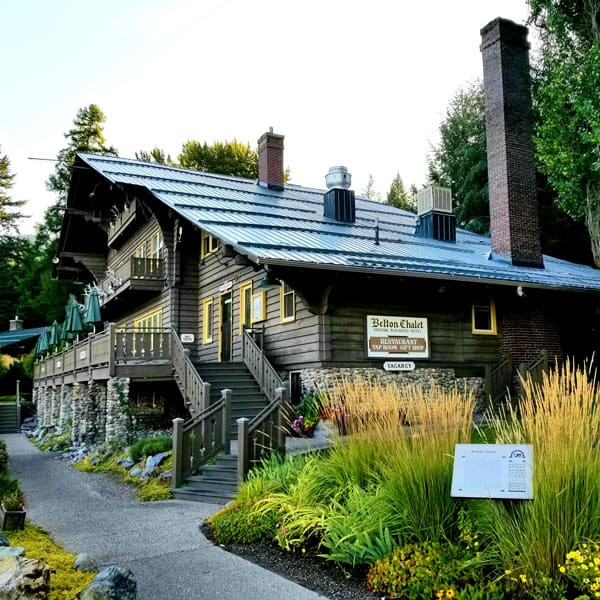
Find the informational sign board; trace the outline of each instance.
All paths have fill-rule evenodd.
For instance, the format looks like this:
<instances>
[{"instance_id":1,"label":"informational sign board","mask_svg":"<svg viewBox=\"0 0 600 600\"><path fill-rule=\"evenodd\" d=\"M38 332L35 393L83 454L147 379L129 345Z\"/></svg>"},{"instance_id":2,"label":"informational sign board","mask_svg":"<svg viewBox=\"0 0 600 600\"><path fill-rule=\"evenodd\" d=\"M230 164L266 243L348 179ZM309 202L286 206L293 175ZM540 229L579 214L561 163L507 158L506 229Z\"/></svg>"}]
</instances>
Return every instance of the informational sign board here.
<instances>
[{"instance_id":1,"label":"informational sign board","mask_svg":"<svg viewBox=\"0 0 600 600\"><path fill-rule=\"evenodd\" d=\"M501 499L533 499L532 475L533 455L533 446L528 444L456 444L455 449L451 496L455 497Z\"/></svg>"},{"instance_id":2,"label":"informational sign board","mask_svg":"<svg viewBox=\"0 0 600 600\"><path fill-rule=\"evenodd\" d=\"M181 335L181 339L182 343L193 343L195 339L195 337L193 333L182 333Z\"/></svg>"},{"instance_id":3,"label":"informational sign board","mask_svg":"<svg viewBox=\"0 0 600 600\"><path fill-rule=\"evenodd\" d=\"M419 317L367 315L367 357L395 358L398 362L406 358L429 358L428 325L427 318Z\"/></svg>"},{"instance_id":4,"label":"informational sign board","mask_svg":"<svg viewBox=\"0 0 600 600\"><path fill-rule=\"evenodd\" d=\"M382 368L386 371L411 371L415 369L415 363L411 361L385 361Z\"/></svg>"}]
</instances>

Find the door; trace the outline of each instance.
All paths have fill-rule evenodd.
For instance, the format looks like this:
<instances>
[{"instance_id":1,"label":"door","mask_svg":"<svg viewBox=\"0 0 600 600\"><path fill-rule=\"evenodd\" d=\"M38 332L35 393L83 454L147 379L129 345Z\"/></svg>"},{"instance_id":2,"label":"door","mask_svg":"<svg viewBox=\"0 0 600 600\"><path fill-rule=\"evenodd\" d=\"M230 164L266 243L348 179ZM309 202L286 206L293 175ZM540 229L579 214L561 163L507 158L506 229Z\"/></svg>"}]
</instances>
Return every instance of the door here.
<instances>
[{"instance_id":1,"label":"door","mask_svg":"<svg viewBox=\"0 0 600 600\"><path fill-rule=\"evenodd\" d=\"M225 362L231 361L232 347L232 294L229 292L220 296L220 335L219 339L220 361Z\"/></svg>"}]
</instances>

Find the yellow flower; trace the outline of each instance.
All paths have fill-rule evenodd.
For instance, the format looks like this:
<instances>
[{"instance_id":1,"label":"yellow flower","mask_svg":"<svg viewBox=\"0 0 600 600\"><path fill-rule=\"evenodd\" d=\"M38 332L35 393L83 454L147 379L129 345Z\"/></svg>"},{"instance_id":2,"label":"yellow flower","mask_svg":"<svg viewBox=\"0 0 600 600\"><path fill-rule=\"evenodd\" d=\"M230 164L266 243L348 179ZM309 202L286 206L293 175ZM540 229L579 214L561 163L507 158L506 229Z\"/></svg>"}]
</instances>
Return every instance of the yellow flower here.
<instances>
[{"instance_id":1,"label":"yellow flower","mask_svg":"<svg viewBox=\"0 0 600 600\"><path fill-rule=\"evenodd\" d=\"M592 583L590 587L591 590L594 591L598 590L598 589L600 586L598 583Z\"/></svg>"},{"instance_id":2,"label":"yellow flower","mask_svg":"<svg viewBox=\"0 0 600 600\"><path fill-rule=\"evenodd\" d=\"M454 590L452 589L448 589L446 592L446 597L449 598L454 598L455 594Z\"/></svg>"},{"instance_id":3,"label":"yellow flower","mask_svg":"<svg viewBox=\"0 0 600 600\"><path fill-rule=\"evenodd\" d=\"M594 557L593 561L596 566L600 565L600 558L596 556L597 557Z\"/></svg>"},{"instance_id":4,"label":"yellow flower","mask_svg":"<svg viewBox=\"0 0 600 600\"><path fill-rule=\"evenodd\" d=\"M526 575L522 574L520 574L520 579L522 583L527 583L527 579Z\"/></svg>"},{"instance_id":5,"label":"yellow flower","mask_svg":"<svg viewBox=\"0 0 600 600\"><path fill-rule=\"evenodd\" d=\"M436 593L436 597L438 600L442 600L444 593L444 589L440 590Z\"/></svg>"},{"instance_id":6,"label":"yellow flower","mask_svg":"<svg viewBox=\"0 0 600 600\"><path fill-rule=\"evenodd\" d=\"M587 543L583 543L582 546L582 548L587 549L588 546Z\"/></svg>"},{"instance_id":7,"label":"yellow flower","mask_svg":"<svg viewBox=\"0 0 600 600\"><path fill-rule=\"evenodd\" d=\"M507 569L506 571L505 569L505 574L507 575L511 574L511 570Z\"/></svg>"},{"instance_id":8,"label":"yellow flower","mask_svg":"<svg viewBox=\"0 0 600 600\"><path fill-rule=\"evenodd\" d=\"M566 568L564 566L560 566L559 569L560 572L564 574L566 572Z\"/></svg>"},{"instance_id":9,"label":"yellow flower","mask_svg":"<svg viewBox=\"0 0 600 600\"><path fill-rule=\"evenodd\" d=\"M586 570L588 569L588 565L584 563L580 565L582 570Z\"/></svg>"}]
</instances>

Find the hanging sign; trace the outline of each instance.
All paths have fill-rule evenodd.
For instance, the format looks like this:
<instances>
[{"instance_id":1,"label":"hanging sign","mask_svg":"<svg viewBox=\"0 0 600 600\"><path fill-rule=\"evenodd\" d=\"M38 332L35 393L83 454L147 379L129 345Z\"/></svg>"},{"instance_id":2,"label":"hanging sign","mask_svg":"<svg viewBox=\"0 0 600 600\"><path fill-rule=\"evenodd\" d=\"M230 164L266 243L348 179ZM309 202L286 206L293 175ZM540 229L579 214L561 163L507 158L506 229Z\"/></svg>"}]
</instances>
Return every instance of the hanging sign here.
<instances>
[{"instance_id":1,"label":"hanging sign","mask_svg":"<svg viewBox=\"0 0 600 600\"><path fill-rule=\"evenodd\" d=\"M404 358L429 358L428 327L427 318L421 317L367 315L367 353L368 357L396 358L399 362Z\"/></svg>"},{"instance_id":2,"label":"hanging sign","mask_svg":"<svg viewBox=\"0 0 600 600\"><path fill-rule=\"evenodd\" d=\"M385 361L382 368L386 371L411 371L415 369L415 363L411 361Z\"/></svg>"},{"instance_id":3,"label":"hanging sign","mask_svg":"<svg viewBox=\"0 0 600 600\"><path fill-rule=\"evenodd\" d=\"M181 339L182 343L193 343L195 338L193 333L182 333L181 335Z\"/></svg>"}]
</instances>

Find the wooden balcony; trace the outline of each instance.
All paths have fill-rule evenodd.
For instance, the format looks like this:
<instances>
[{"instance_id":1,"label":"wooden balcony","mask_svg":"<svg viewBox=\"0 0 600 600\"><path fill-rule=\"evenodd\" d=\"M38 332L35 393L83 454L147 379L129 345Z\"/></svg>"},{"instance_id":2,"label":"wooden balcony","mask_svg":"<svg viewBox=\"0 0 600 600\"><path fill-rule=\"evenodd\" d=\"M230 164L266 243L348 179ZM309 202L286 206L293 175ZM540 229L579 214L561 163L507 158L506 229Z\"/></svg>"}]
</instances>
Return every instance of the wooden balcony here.
<instances>
[{"instance_id":1,"label":"wooden balcony","mask_svg":"<svg viewBox=\"0 0 600 600\"><path fill-rule=\"evenodd\" d=\"M34 388L45 386L94 380L105 380L111 377L121 377L142 378L146 380L163 380L172 378L171 345L171 331L167 329L155 329L147 330L125 329L118 332L112 323L107 331L97 334L92 334L62 351L54 353L37 361L34 366Z\"/></svg>"},{"instance_id":2,"label":"wooden balcony","mask_svg":"<svg viewBox=\"0 0 600 600\"><path fill-rule=\"evenodd\" d=\"M107 242L110 247L117 247L128 232L130 227L135 221L137 213L137 204L135 199L133 199L119 211L116 207L111 210L111 219L108 230L108 238Z\"/></svg>"},{"instance_id":3,"label":"wooden balcony","mask_svg":"<svg viewBox=\"0 0 600 600\"><path fill-rule=\"evenodd\" d=\"M142 302L149 297L161 291L165 284L165 260L157 258L140 258L132 256L126 263L114 269L108 269L105 278L101 283L102 294L100 301L101 306L110 303L115 300L132 300L134 295L136 303Z\"/></svg>"}]
</instances>

